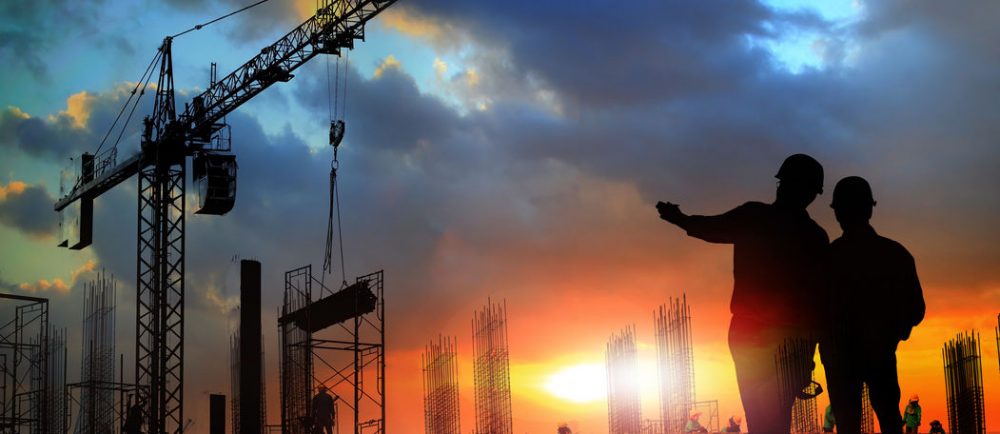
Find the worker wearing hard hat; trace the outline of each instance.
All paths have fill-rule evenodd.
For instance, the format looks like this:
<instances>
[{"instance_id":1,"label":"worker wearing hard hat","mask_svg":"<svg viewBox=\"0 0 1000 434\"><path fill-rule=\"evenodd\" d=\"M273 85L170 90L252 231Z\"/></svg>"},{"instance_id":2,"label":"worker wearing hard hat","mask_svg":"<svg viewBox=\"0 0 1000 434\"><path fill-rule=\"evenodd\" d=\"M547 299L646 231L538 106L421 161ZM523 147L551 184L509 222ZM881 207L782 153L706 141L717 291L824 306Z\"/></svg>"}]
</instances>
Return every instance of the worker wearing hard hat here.
<instances>
[{"instance_id":1,"label":"worker wearing hard hat","mask_svg":"<svg viewBox=\"0 0 1000 434\"><path fill-rule=\"evenodd\" d=\"M742 432L741 426L742 424L742 417L737 415L732 415L728 420L727 427L724 428L722 432L731 433L738 433Z\"/></svg>"},{"instance_id":2,"label":"worker wearing hard hat","mask_svg":"<svg viewBox=\"0 0 1000 434\"><path fill-rule=\"evenodd\" d=\"M689 417L687 423L684 430L685 433L706 433L709 431L700 424L699 420L702 412L695 410L690 410Z\"/></svg>"},{"instance_id":3,"label":"worker wearing hard hat","mask_svg":"<svg viewBox=\"0 0 1000 434\"><path fill-rule=\"evenodd\" d=\"M919 402L919 397L916 393L910 397L908 405L905 408L903 416L903 421L906 433L918 433L918 428L921 424L921 415L922 411Z\"/></svg>"},{"instance_id":4,"label":"worker wearing hard hat","mask_svg":"<svg viewBox=\"0 0 1000 434\"><path fill-rule=\"evenodd\" d=\"M823 190L823 168L814 158L803 154L795 154L785 159L776 176L779 181L773 203L748 202L720 215L710 216L685 215L676 204L659 202L657 208L661 218L685 230L688 235L710 242L734 245L734 288L730 307L733 315L729 332L729 345L733 357L740 394L749 431L756 433L787 433L790 429L792 404L799 391L796 387L780 387L774 361L779 346L791 340L802 340L807 344L795 346L804 350L791 361L811 368L818 324L815 312L819 302L828 240L826 232L811 219L806 209ZM809 383L809 369L803 369L804 377L794 380L804 387Z\"/></svg>"},{"instance_id":5,"label":"worker wearing hard hat","mask_svg":"<svg viewBox=\"0 0 1000 434\"><path fill-rule=\"evenodd\" d=\"M852 176L840 180L834 189L832 205L838 222L843 230L843 235L831 243L829 272L830 298L823 304L828 307L827 328L820 345L820 352L827 376L829 394L839 432L861 432L862 384L868 384L870 401L883 433L897 433L902 431L902 419L899 413L900 389L898 384L896 350L899 342L909 338L912 328L921 322L925 312L925 305L913 258L901 244L877 234L870 224L875 202L869 182L860 177ZM919 425L919 409L914 423Z\"/></svg>"}]
</instances>

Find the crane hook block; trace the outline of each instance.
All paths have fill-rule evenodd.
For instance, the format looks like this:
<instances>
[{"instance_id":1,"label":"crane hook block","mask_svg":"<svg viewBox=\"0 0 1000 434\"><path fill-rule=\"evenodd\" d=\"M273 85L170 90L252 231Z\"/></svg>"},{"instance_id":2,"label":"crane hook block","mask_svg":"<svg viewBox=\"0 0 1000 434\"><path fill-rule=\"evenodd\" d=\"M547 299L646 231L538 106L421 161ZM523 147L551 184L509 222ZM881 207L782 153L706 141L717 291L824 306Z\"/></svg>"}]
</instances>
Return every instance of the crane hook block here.
<instances>
[{"instance_id":1,"label":"crane hook block","mask_svg":"<svg viewBox=\"0 0 1000 434\"><path fill-rule=\"evenodd\" d=\"M343 139L345 132L345 124L343 120L337 120L331 121L330 128L329 137L330 145L337 149Z\"/></svg>"}]
</instances>

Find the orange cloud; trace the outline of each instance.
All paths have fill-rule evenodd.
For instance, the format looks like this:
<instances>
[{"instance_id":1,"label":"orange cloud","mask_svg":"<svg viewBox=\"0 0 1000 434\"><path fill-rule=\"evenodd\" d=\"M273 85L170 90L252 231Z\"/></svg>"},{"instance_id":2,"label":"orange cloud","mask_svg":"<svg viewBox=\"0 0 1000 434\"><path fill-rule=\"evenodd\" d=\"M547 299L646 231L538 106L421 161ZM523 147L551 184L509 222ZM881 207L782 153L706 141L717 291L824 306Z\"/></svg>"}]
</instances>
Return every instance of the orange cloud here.
<instances>
[{"instance_id":1,"label":"orange cloud","mask_svg":"<svg viewBox=\"0 0 1000 434\"><path fill-rule=\"evenodd\" d=\"M401 65L399 61L394 57L396 56L389 54L375 70L373 76L374 78L378 78L382 76L385 71L389 69L400 69Z\"/></svg>"},{"instance_id":2,"label":"orange cloud","mask_svg":"<svg viewBox=\"0 0 1000 434\"><path fill-rule=\"evenodd\" d=\"M55 116L50 116L50 121L55 121L57 117L64 116L71 120L71 125L75 128L82 129L87 128L87 123L92 113L92 108L97 99L96 95L89 93L86 91L81 91L68 97L66 101L66 109L60 112Z\"/></svg>"},{"instance_id":3,"label":"orange cloud","mask_svg":"<svg viewBox=\"0 0 1000 434\"><path fill-rule=\"evenodd\" d=\"M17 286L21 291L33 293L53 291L62 295L68 294L72 287L83 274L93 272L96 267L96 262L92 260L88 261L76 269L71 273L70 282L68 283L63 279L59 277L50 279L40 278L35 283L24 282Z\"/></svg>"},{"instance_id":4,"label":"orange cloud","mask_svg":"<svg viewBox=\"0 0 1000 434\"><path fill-rule=\"evenodd\" d=\"M5 186L0 183L0 201L7 199L8 195L14 195L14 196L22 194L28 185L22 181L18 181L11 181Z\"/></svg>"}]
</instances>

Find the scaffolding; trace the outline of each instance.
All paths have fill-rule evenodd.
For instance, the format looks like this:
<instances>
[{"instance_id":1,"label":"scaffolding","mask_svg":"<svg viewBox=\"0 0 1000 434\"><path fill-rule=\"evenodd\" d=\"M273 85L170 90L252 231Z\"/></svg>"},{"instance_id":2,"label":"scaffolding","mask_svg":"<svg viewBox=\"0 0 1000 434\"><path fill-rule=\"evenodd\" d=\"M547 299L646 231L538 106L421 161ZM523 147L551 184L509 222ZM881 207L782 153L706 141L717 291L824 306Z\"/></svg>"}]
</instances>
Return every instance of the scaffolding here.
<instances>
[{"instance_id":1,"label":"scaffolding","mask_svg":"<svg viewBox=\"0 0 1000 434\"><path fill-rule=\"evenodd\" d=\"M506 303L498 304L489 299L483 309L475 312L472 320L473 338L473 359L476 425L475 434L513 434L507 324Z\"/></svg>"},{"instance_id":2,"label":"scaffolding","mask_svg":"<svg viewBox=\"0 0 1000 434\"><path fill-rule=\"evenodd\" d=\"M981 352L979 335L973 331L957 335L955 339L946 342L942 351L945 375L949 427L952 434L980 434L985 433L984 397L981 358Z\"/></svg>"},{"instance_id":3,"label":"scaffolding","mask_svg":"<svg viewBox=\"0 0 1000 434\"><path fill-rule=\"evenodd\" d=\"M50 418L48 405L41 405L49 402L49 364L46 359L49 354L49 308L47 299L19 295L0 293L0 298L12 303L1 306L4 310L4 317L11 317L6 313L13 309L13 318L0 325L0 395L0 434L59 434L48 431Z\"/></svg>"},{"instance_id":4,"label":"scaffolding","mask_svg":"<svg viewBox=\"0 0 1000 434\"><path fill-rule=\"evenodd\" d=\"M654 313L654 322L656 338L657 368L659 383L660 407L660 415L663 426L662 432L671 434L683 432L689 413L695 402L695 390L693 344L690 321L691 319L690 310L686 302L686 294L679 298L671 298L668 303L660 306Z\"/></svg>"},{"instance_id":5,"label":"scaffolding","mask_svg":"<svg viewBox=\"0 0 1000 434\"><path fill-rule=\"evenodd\" d=\"M424 400L425 434L460 434L460 415L457 350L457 338L439 336L437 343L431 342L426 346L422 359Z\"/></svg>"},{"instance_id":6,"label":"scaffolding","mask_svg":"<svg viewBox=\"0 0 1000 434\"><path fill-rule=\"evenodd\" d=\"M355 282L336 291L330 289L312 275L310 265L286 272L284 299L279 325L281 340L281 384L282 434L312 434L311 400L313 385L325 387L332 393L338 406L342 405L352 412L353 434L385 434L385 335L384 278L382 270L356 278ZM313 300L313 284L319 285L318 299ZM343 421L338 410L336 423Z\"/></svg>"},{"instance_id":7,"label":"scaffolding","mask_svg":"<svg viewBox=\"0 0 1000 434\"><path fill-rule=\"evenodd\" d=\"M791 416L791 433L815 433L820 431L820 416L815 398L822 390L815 381L813 355L815 351L815 343L807 339L794 339L787 339L778 347L776 355L776 368L780 398L793 397Z\"/></svg>"},{"instance_id":8,"label":"scaffolding","mask_svg":"<svg viewBox=\"0 0 1000 434\"><path fill-rule=\"evenodd\" d=\"M640 404L638 362L635 330L634 326L630 326L617 333L611 335L606 347L606 361L608 381L609 434L633 434L641 432L641 409Z\"/></svg>"},{"instance_id":9,"label":"scaffolding","mask_svg":"<svg viewBox=\"0 0 1000 434\"><path fill-rule=\"evenodd\" d=\"M862 392L861 403L862 405L860 423L861 433L868 434L875 434L875 415L870 400L870 391L867 383L862 383Z\"/></svg>"}]
</instances>

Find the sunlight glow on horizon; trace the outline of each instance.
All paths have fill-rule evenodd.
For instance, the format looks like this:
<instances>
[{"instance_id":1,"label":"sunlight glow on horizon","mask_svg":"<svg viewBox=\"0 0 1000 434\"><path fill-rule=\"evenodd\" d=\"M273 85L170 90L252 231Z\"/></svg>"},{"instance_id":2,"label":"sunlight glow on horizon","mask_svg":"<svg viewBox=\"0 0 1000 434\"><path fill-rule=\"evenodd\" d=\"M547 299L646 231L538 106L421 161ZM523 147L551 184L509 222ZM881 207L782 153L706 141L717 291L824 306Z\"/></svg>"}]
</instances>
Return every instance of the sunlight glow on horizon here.
<instances>
[{"instance_id":1,"label":"sunlight glow on horizon","mask_svg":"<svg viewBox=\"0 0 1000 434\"><path fill-rule=\"evenodd\" d=\"M605 368L603 364L591 363L584 363L563 368L553 374L549 375L544 385L546 391L557 398L576 403L589 403L606 399L607 391L606 383L607 383Z\"/></svg>"}]
</instances>

